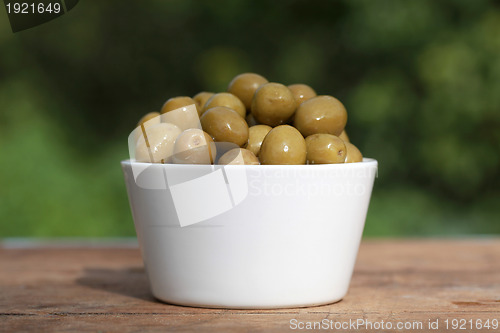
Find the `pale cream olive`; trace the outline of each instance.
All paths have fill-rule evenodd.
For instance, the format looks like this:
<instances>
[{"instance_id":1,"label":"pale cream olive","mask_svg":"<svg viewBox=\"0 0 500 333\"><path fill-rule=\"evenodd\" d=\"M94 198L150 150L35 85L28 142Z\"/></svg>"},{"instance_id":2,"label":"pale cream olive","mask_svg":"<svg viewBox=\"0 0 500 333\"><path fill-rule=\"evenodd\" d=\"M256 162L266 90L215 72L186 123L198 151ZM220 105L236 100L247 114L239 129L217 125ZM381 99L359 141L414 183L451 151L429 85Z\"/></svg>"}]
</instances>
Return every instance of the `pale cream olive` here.
<instances>
[{"instance_id":1,"label":"pale cream olive","mask_svg":"<svg viewBox=\"0 0 500 333\"><path fill-rule=\"evenodd\" d=\"M148 127L144 127L144 133L142 127L139 131L139 137L137 141L135 152L135 158L137 162L156 163L165 163L170 162L170 158L173 154L174 144L177 138L181 134L181 130L176 125L168 123L160 123Z\"/></svg>"},{"instance_id":2,"label":"pale cream olive","mask_svg":"<svg viewBox=\"0 0 500 333\"><path fill-rule=\"evenodd\" d=\"M341 134L347 122L347 113L345 108L341 102L332 96L316 96L304 102L300 105L295 113L294 126L306 137L313 134L321 133L332 134L337 136Z\"/></svg>"},{"instance_id":3,"label":"pale cream olive","mask_svg":"<svg viewBox=\"0 0 500 333\"><path fill-rule=\"evenodd\" d=\"M175 164L212 164L216 155L216 147L210 135L200 129L187 129L180 134L175 142L172 159Z\"/></svg>"},{"instance_id":4,"label":"pale cream olive","mask_svg":"<svg viewBox=\"0 0 500 333\"><path fill-rule=\"evenodd\" d=\"M225 165L256 165L260 164L258 159L250 150L242 148L235 148L230 150L221 156L218 161L218 164Z\"/></svg>"},{"instance_id":5,"label":"pale cream olive","mask_svg":"<svg viewBox=\"0 0 500 333\"><path fill-rule=\"evenodd\" d=\"M288 87L292 93L295 99L296 104L296 108L298 108L301 103L312 98L317 96L316 92L309 86L304 84L293 84L288 86Z\"/></svg>"},{"instance_id":6,"label":"pale cream olive","mask_svg":"<svg viewBox=\"0 0 500 333\"><path fill-rule=\"evenodd\" d=\"M323 164L344 163L346 156L346 147L343 141L339 137L329 134L314 134L307 137L305 140L307 148L307 164Z\"/></svg>"},{"instance_id":7,"label":"pale cream olive","mask_svg":"<svg viewBox=\"0 0 500 333\"><path fill-rule=\"evenodd\" d=\"M197 108L199 115L200 116L201 116L203 109L203 108L206 103L208 99L214 95L214 93L210 92L206 92L204 91L197 94L193 97L193 99L197 104Z\"/></svg>"},{"instance_id":8,"label":"pale cream olive","mask_svg":"<svg viewBox=\"0 0 500 333\"><path fill-rule=\"evenodd\" d=\"M216 142L231 142L241 147L247 143L249 130L245 120L233 110L222 106L217 106L204 112L200 120L203 130L210 134Z\"/></svg>"},{"instance_id":9,"label":"pale cream olive","mask_svg":"<svg viewBox=\"0 0 500 333\"><path fill-rule=\"evenodd\" d=\"M246 115L246 109L242 102L234 95L230 93L224 92L222 93L218 93L209 98L205 104L203 108L202 114L211 108L218 106L223 106L229 108L233 110L237 113L244 119Z\"/></svg>"},{"instance_id":10,"label":"pale cream olive","mask_svg":"<svg viewBox=\"0 0 500 333\"><path fill-rule=\"evenodd\" d=\"M150 112L143 116L139 121L136 129L134 132L134 142L137 143L137 141L142 134L142 129L141 124L145 128L158 124L161 122L160 113L158 112Z\"/></svg>"},{"instance_id":11,"label":"pale cream olive","mask_svg":"<svg viewBox=\"0 0 500 333\"><path fill-rule=\"evenodd\" d=\"M346 147L346 158L345 162L348 163L361 162L363 161L363 157L361 152L360 151L356 146L349 142L344 142Z\"/></svg>"},{"instance_id":12,"label":"pale cream olive","mask_svg":"<svg viewBox=\"0 0 500 333\"><path fill-rule=\"evenodd\" d=\"M291 91L284 85L277 83L268 83L259 87L255 93L251 107L251 112L255 119L260 123L272 126L280 125L286 123L291 118L295 111L295 100Z\"/></svg>"},{"instance_id":13,"label":"pale cream olive","mask_svg":"<svg viewBox=\"0 0 500 333\"><path fill-rule=\"evenodd\" d=\"M339 136L339 138L343 140L345 142L350 142L349 138L345 130L345 128Z\"/></svg>"},{"instance_id":14,"label":"pale cream olive","mask_svg":"<svg viewBox=\"0 0 500 333\"><path fill-rule=\"evenodd\" d=\"M267 134L263 141L259 155L259 158L262 164L305 164L306 160L306 144L304 139L300 132L292 126L286 125L282 125L274 128Z\"/></svg>"},{"instance_id":15,"label":"pale cream olive","mask_svg":"<svg viewBox=\"0 0 500 333\"><path fill-rule=\"evenodd\" d=\"M259 156L259 154L261 147L263 141L265 137L272 129L272 127L265 125L256 125L249 128L249 133L248 140L246 146L247 149L257 156Z\"/></svg>"},{"instance_id":16,"label":"pale cream olive","mask_svg":"<svg viewBox=\"0 0 500 333\"><path fill-rule=\"evenodd\" d=\"M195 105L195 106L197 110L198 114L202 111L198 109L198 105L194 99L190 97L186 96L177 96L179 97L174 97L167 100L162 107L161 111L159 111L163 114L173 110L175 110L191 105Z\"/></svg>"},{"instance_id":17,"label":"pale cream olive","mask_svg":"<svg viewBox=\"0 0 500 333\"><path fill-rule=\"evenodd\" d=\"M161 114L161 121L165 123L172 123L176 125L183 130L191 128L201 128L199 117L195 104L192 104L175 109L169 111Z\"/></svg>"},{"instance_id":18,"label":"pale cream olive","mask_svg":"<svg viewBox=\"0 0 500 333\"><path fill-rule=\"evenodd\" d=\"M160 123L160 113L155 111L156 112L150 112L143 116L139 121L137 125L137 126L141 126L143 124L149 126Z\"/></svg>"},{"instance_id":19,"label":"pale cream olive","mask_svg":"<svg viewBox=\"0 0 500 333\"><path fill-rule=\"evenodd\" d=\"M242 73L233 78L233 80L229 83L227 91L238 97L242 101L245 106L247 110L250 110L253 97L256 90L262 85L269 82L268 80L260 75L253 73Z\"/></svg>"}]
</instances>

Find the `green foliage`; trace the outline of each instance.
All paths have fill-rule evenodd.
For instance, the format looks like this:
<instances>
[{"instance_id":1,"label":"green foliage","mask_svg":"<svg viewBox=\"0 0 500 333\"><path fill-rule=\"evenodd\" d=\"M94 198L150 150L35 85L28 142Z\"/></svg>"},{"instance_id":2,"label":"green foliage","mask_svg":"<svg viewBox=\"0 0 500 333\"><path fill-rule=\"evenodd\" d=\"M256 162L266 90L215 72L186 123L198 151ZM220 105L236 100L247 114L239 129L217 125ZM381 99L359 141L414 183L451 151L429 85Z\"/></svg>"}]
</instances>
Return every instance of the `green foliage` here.
<instances>
[{"instance_id":1,"label":"green foliage","mask_svg":"<svg viewBox=\"0 0 500 333\"><path fill-rule=\"evenodd\" d=\"M331 94L343 101L349 113L348 132L353 142L360 147L365 156L377 158L380 165L365 234L377 236L500 233L500 190L500 5L492 0L420 0L266 1L262 0L168 1L127 2L113 1L82 2L67 15L35 28L12 35L5 19L0 25L0 236L133 236L133 225L118 161L127 157L127 136L141 115L160 108L165 99L178 95L193 95L202 90L222 91L233 76L243 71L255 71L271 80L287 84L303 82L311 85L321 94Z\"/></svg>"}]
</instances>

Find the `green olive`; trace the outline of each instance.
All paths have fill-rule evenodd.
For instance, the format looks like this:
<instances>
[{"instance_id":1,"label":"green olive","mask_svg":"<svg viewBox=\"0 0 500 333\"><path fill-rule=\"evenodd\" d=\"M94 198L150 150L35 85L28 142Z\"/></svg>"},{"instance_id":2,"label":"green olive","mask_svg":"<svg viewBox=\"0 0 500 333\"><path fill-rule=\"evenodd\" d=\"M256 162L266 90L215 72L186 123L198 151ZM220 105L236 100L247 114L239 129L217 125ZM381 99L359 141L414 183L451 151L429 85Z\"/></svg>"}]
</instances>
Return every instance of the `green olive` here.
<instances>
[{"instance_id":1,"label":"green olive","mask_svg":"<svg viewBox=\"0 0 500 333\"><path fill-rule=\"evenodd\" d=\"M170 162L170 158L173 154L174 144L181 131L176 125L168 123L159 123L151 126L145 127L138 132L140 136L137 141L135 152L135 158L137 162L156 163L163 163Z\"/></svg>"},{"instance_id":2,"label":"green olive","mask_svg":"<svg viewBox=\"0 0 500 333\"><path fill-rule=\"evenodd\" d=\"M249 130L246 121L232 109L221 106L217 106L204 112L200 120L203 130L204 130L213 137L216 142L231 142L241 147L247 142Z\"/></svg>"},{"instance_id":3,"label":"green olive","mask_svg":"<svg viewBox=\"0 0 500 333\"><path fill-rule=\"evenodd\" d=\"M252 152L247 149L241 148L235 148L230 150L221 156L218 161L218 164L226 165L230 164L231 165L256 165L260 164L258 159Z\"/></svg>"},{"instance_id":4,"label":"green olive","mask_svg":"<svg viewBox=\"0 0 500 333\"><path fill-rule=\"evenodd\" d=\"M356 146L349 142L344 142L346 147L346 158L345 162L348 163L361 162L363 161L363 157L361 152L360 151Z\"/></svg>"},{"instance_id":5,"label":"green olive","mask_svg":"<svg viewBox=\"0 0 500 333\"><path fill-rule=\"evenodd\" d=\"M180 134L175 142L172 159L175 164L212 164L216 155L216 147L210 135L200 129L192 128L184 131Z\"/></svg>"},{"instance_id":6,"label":"green olive","mask_svg":"<svg viewBox=\"0 0 500 333\"><path fill-rule=\"evenodd\" d=\"M307 137L305 140L307 148L307 164L323 164L344 163L346 156L346 147L343 141L339 137L329 134L314 134Z\"/></svg>"},{"instance_id":7,"label":"green olive","mask_svg":"<svg viewBox=\"0 0 500 333\"><path fill-rule=\"evenodd\" d=\"M347 122L347 113L345 108L341 102L332 96L316 96L304 102L300 105L295 113L294 126L306 137L313 134L321 133L332 134L337 136L341 134Z\"/></svg>"},{"instance_id":8,"label":"green olive","mask_svg":"<svg viewBox=\"0 0 500 333\"><path fill-rule=\"evenodd\" d=\"M296 103L296 108L298 108L301 103L312 98L317 96L316 92L309 86L304 84L293 84L288 86L288 87L291 91L295 99Z\"/></svg>"},{"instance_id":9,"label":"green olive","mask_svg":"<svg viewBox=\"0 0 500 333\"><path fill-rule=\"evenodd\" d=\"M176 110L193 104L197 107L196 108L199 115L200 111L197 104L195 100L190 97L186 96L177 96L179 97L174 97L167 100L162 107L161 111L159 111L163 114L173 110Z\"/></svg>"},{"instance_id":10,"label":"green olive","mask_svg":"<svg viewBox=\"0 0 500 333\"><path fill-rule=\"evenodd\" d=\"M267 134L263 141L259 155L259 158L262 164L305 164L306 160L306 144L304 139L300 132L292 126L286 125L282 125L274 128Z\"/></svg>"},{"instance_id":11,"label":"green olive","mask_svg":"<svg viewBox=\"0 0 500 333\"><path fill-rule=\"evenodd\" d=\"M246 114L246 109L242 102L234 95L230 93L224 92L222 93L218 93L209 98L205 104L203 108L202 115L207 110L214 107L219 106L223 106L231 109L238 113L244 119Z\"/></svg>"},{"instance_id":12,"label":"green olive","mask_svg":"<svg viewBox=\"0 0 500 333\"><path fill-rule=\"evenodd\" d=\"M202 91L194 96L193 99L197 104L197 109L199 113L199 115L200 117L204 106L208 99L214 95L214 94L215 93Z\"/></svg>"},{"instance_id":13,"label":"green olive","mask_svg":"<svg viewBox=\"0 0 500 333\"><path fill-rule=\"evenodd\" d=\"M253 73L245 73L238 75L229 83L227 91L235 95L242 101L245 106L247 110L250 110L253 96L256 90L263 84L268 83L267 79L257 74Z\"/></svg>"},{"instance_id":14,"label":"green olive","mask_svg":"<svg viewBox=\"0 0 500 333\"><path fill-rule=\"evenodd\" d=\"M345 128L339 136L339 138L343 140L345 142L350 142L349 138L345 130Z\"/></svg>"},{"instance_id":15,"label":"green olive","mask_svg":"<svg viewBox=\"0 0 500 333\"><path fill-rule=\"evenodd\" d=\"M296 108L295 105L295 100L291 91L284 85L277 83L268 83L259 87L255 93L251 107L251 113L258 122L264 124L271 126L275 126L283 124L294 114Z\"/></svg>"},{"instance_id":16,"label":"green olive","mask_svg":"<svg viewBox=\"0 0 500 333\"><path fill-rule=\"evenodd\" d=\"M252 152L255 156L259 156L259 154L261 147L263 141L265 137L272 129L272 127L265 125L256 125L249 128L249 133L248 140L246 146L246 148Z\"/></svg>"}]
</instances>

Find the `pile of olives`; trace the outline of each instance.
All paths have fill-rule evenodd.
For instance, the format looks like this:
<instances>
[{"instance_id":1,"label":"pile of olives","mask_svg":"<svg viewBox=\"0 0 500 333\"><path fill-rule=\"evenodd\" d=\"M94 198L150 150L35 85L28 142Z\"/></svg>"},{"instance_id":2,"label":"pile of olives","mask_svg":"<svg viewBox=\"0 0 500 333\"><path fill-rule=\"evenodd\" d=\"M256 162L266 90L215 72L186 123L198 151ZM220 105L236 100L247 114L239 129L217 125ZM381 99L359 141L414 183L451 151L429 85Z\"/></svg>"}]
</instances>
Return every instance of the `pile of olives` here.
<instances>
[{"instance_id":1,"label":"pile of olives","mask_svg":"<svg viewBox=\"0 0 500 333\"><path fill-rule=\"evenodd\" d=\"M226 92L215 93L201 92L193 97L173 97L166 101L159 112L150 112L140 119L136 133L135 159L139 162L156 163L201 164L273 164L277 165L296 164L324 164L362 162L362 153L350 142L345 130L348 115L343 104L337 99L331 96L323 95L318 96L312 88L304 84L294 84L287 86L269 81L260 75L253 73L244 73L235 77L229 84ZM230 143L224 150L216 143Z\"/></svg>"}]
</instances>

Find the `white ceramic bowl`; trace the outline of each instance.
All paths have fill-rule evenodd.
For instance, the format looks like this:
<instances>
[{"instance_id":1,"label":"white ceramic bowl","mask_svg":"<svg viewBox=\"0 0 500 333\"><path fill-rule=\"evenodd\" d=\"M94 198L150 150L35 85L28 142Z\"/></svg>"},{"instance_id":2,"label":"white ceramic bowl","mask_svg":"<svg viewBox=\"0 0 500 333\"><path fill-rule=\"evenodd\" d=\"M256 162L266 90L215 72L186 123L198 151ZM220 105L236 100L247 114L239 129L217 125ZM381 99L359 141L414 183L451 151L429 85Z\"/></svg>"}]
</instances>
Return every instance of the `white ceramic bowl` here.
<instances>
[{"instance_id":1,"label":"white ceramic bowl","mask_svg":"<svg viewBox=\"0 0 500 333\"><path fill-rule=\"evenodd\" d=\"M153 295L159 299L169 303L193 306L225 308L273 308L310 306L331 303L341 300L347 293L363 229L377 167L377 161L365 158L362 163L315 165L261 165L251 166L231 165L223 166L159 164L149 164L123 161L122 165L139 243Z\"/></svg>"}]
</instances>

